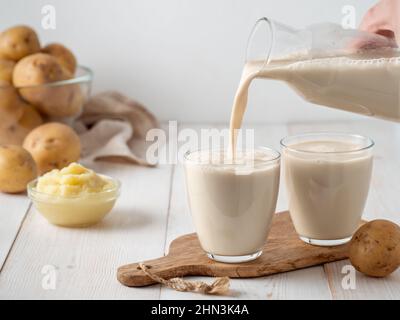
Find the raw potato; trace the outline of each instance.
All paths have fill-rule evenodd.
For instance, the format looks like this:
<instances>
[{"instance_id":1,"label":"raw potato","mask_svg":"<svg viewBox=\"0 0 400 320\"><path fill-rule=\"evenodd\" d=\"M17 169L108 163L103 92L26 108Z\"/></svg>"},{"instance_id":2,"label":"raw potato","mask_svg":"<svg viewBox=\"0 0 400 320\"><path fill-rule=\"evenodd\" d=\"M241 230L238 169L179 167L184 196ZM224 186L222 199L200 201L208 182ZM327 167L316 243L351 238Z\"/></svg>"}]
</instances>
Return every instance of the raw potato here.
<instances>
[{"instance_id":1,"label":"raw potato","mask_svg":"<svg viewBox=\"0 0 400 320\"><path fill-rule=\"evenodd\" d=\"M37 165L39 173L42 174L56 168L61 169L67 166L71 163L79 160L81 151L80 140L77 134L69 127L60 123L48 123L38 127L29 133L25 139L23 145L23 147L31 153Z\"/></svg>"},{"instance_id":2,"label":"raw potato","mask_svg":"<svg viewBox=\"0 0 400 320\"><path fill-rule=\"evenodd\" d=\"M8 193L18 193L26 190L27 183L36 178L37 176L37 171L35 163L28 151L19 146L11 145L0 145L0 191Z\"/></svg>"},{"instance_id":3,"label":"raw potato","mask_svg":"<svg viewBox=\"0 0 400 320\"><path fill-rule=\"evenodd\" d=\"M0 80L4 82L5 83L11 84L12 82L12 77L13 69L15 65L15 62L10 60L2 59L0 59Z\"/></svg>"},{"instance_id":4,"label":"raw potato","mask_svg":"<svg viewBox=\"0 0 400 320\"><path fill-rule=\"evenodd\" d=\"M0 125L0 144L5 144L22 145L25 138L33 129L39 126L43 123L43 119L33 106L25 104L23 113L21 117L18 121L13 123L6 126Z\"/></svg>"},{"instance_id":5,"label":"raw potato","mask_svg":"<svg viewBox=\"0 0 400 320\"><path fill-rule=\"evenodd\" d=\"M0 57L3 58L15 61L17 61L29 55L36 53L40 51L40 45L39 40L35 31L27 26L16 26L3 31L0 35Z\"/></svg>"},{"instance_id":6,"label":"raw potato","mask_svg":"<svg viewBox=\"0 0 400 320\"><path fill-rule=\"evenodd\" d=\"M54 117L72 117L77 116L81 113L83 105L84 97L78 84L67 84L69 85L52 86L46 87L28 88L20 89L19 91L26 101L38 108L43 114Z\"/></svg>"},{"instance_id":7,"label":"raw potato","mask_svg":"<svg viewBox=\"0 0 400 320\"><path fill-rule=\"evenodd\" d=\"M349 252L349 257L352 264L357 270L369 276L376 277L384 277L395 271L400 265L400 227L394 223L386 220L375 220L365 224L357 230L350 243Z\"/></svg>"},{"instance_id":8,"label":"raw potato","mask_svg":"<svg viewBox=\"0 0 400 320\"><path fill-rule=\"evenodd\" d=\"M15 65L13 75L13 82L16 87L35 86L62 80L66 80L71 78L71 74L65 69L61 65L56 58L48 54L42 53L37 53L24 58Z\"/></svg>"},{"instance_id":9,"label":"raw potato","mask_svg":"<svg viewBox=\"0 0 400 320\"><path fill-rule=\"evenodd\" d=\"M39 112L32 106L28 104L25 104L25 107L24 112L18 123L21 127L29 131L29 132L33 129L39 126L43 123L43 120Z\"/></svg>"},{"instance_id":10,"label":"raw potato","mask_svg":"<svg viewBox=\"0 0 400 320\"><path fill-rule=\"evenodd\" d=\"M5 82L0 80L0 127L4 128L5 127L10 125L14 123L20 119L24 111L24 104L21 98L20 98L16 89Z\"/></svg>"},{"instance_id":11,"label":"raw potato","mask_svg":"<svg viewBox=\"0 0 400 320\"><path fill-rule=\"evenodd\" d=\"M42 52L45 53L49 54L55 57L63 67L67 69L72 75L75 74L77 63L76 59L72 51L63 45L58 43L51 43L53 44L49 44L42 49Z\"/></svg>"},{"instance_id":12,"label":"raw potato","mask_svg":"<svg viewBox=\"0 0 400 320\"><path fill-rule=\"evenodd\" d=\"M48 54L43 53L39 53L27 57L18 62L14 69L13 76L13 82L16 87L19 87L19 91L23 98L31 104L38 108L41 112L53 117L64 117L75 116L79 114L81 110L83 102L83 96L78 84L70 84L49 86L44 84L57 81L66 80L71 78L71 74L60 64L56 58Z\"/></svg>"}]
</instances>

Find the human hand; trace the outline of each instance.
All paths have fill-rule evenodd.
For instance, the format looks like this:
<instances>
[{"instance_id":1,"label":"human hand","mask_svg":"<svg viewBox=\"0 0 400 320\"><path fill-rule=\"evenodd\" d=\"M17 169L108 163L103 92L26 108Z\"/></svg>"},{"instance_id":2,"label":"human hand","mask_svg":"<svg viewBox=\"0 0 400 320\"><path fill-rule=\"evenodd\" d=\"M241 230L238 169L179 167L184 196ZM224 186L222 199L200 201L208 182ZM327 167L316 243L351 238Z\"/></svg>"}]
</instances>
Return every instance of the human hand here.
<instances>
[{"instance_id":1,"label":"human hand","mask_svg":"<svg viewBox=\"0 0 400 320\"><path fill-rule=\"evenodd\" d=\"M360 26L360 29L367 32L379 34L396 41L399 46L400 42L400 0L381 0L366 13Z\"/></svg>"}]
</instances>

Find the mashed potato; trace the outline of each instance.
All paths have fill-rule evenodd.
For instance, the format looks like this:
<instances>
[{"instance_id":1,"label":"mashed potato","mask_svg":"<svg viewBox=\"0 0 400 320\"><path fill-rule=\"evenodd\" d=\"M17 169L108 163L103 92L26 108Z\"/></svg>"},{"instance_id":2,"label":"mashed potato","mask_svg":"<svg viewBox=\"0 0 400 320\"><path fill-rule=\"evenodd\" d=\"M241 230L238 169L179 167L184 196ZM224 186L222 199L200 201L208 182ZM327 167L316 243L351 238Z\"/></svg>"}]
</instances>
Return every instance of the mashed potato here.
<instances>
[{"instance_id":1,"label":"mashed potato","mask_svg":"<svg viewBox=\"0 0 400 320\"><path fill-rule=\"evenodd\" d=\"M45 174L37 180L32 181L28 187L28 194L38 212L39 212L51 223L59 226L68 227L86 227L95 224L105 217L112 209L120 193L120 185L119 181L111 177L96 174L93 170L88 169L81 165L76 163L71 163L69 166L62 169L55 169Z\"/></svg>"},{"instance_id":2,"label":"mashed potato","mask_svg":"<svg viewBox=\"0 0 400 320\"><path fill-rule=\"evenodd\" d=\"M76 163L71 163L69 166L62 169L55 169L45 174L39 178L36 188L37 191L49 195L70 197L77 196L82 196L90 194L94 194L113 189L115 187L113 182L97 174L92 170L88 169L81 165Z\"/></svg>"}]
</instances>

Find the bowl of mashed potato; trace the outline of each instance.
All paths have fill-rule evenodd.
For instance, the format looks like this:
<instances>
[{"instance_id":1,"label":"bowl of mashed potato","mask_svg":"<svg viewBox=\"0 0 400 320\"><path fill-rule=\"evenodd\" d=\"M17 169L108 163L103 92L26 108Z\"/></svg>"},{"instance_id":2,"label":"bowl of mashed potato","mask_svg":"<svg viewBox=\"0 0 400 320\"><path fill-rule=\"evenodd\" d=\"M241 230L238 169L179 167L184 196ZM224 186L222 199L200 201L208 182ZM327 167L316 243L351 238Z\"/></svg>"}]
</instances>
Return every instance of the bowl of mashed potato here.
<instances>
[{"instance_id":1,"label":"bowl of mashed potato","mask_svg":"<svg viewBox=\"0 0 400 320\"><path fill-rule=\"evenodd\" d=\"M101 220L112 210L120 193L120 182L113 178L99 174L77 163L71 163L69 166L62 169L55 169L34 180L28 184L28 195L32 201L36 210L40 213L52 224L65 227L86 227L97 223Z\"/></svg>"}]
</instances>

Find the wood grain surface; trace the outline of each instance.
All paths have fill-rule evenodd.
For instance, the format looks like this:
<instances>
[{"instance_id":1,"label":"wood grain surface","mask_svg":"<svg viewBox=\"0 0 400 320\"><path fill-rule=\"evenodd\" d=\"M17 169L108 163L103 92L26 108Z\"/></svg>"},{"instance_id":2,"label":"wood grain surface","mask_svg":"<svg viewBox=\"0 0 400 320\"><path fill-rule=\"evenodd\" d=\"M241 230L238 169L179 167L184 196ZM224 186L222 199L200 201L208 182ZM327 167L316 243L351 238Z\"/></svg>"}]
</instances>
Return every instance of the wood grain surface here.
<instances>
[{"instance_id":1,"label":"wood grain surface","mask_svg":"<svg viewBox=\"0 0 400 320\"><path fill-rule=\"evenodd\" d=\"M185 195L184 172L181 164L161 165L155 169L105 162L83 163L99 172L118 178L124 186L121 195L112 213L105 218L103 222L90 228L77 230L52 226L30 206L29 199L24 195L14 195L0 194L0 299L221 299L237 300L246 299L400 299L400 268L389 277L381 279L371 278L354 271L355 288L343 287L343 281L348 274L350 262L346 259L289 272L277 273L266 277L250 278L236 278L231 281L232 296L213 296L187 292L178 292L159 285L132 288L121 285L116 278L117 267L133 262L152 259L166 254L172 241L182 235L192 233L194 229ZM387 219L400 224L400 149L395 147L400 144L400 125L393 123L366 118L353 121L341 121L264 124L244 124L245 129L254 129L255 145L272 147L279 150L279 140L289 134L320 131L357 133L369 136L376 141L373 177L364 216L365 220ZM188 128L199 132L204 128L226 128L227 124L184 124L179 124L179 131ZM285 185L281 183L277 207L278 212L289 208ZM50 274L42 272L54 267L56 278L53 290L42 286ZM207 277L189 276L184 279L208 281Z\"/></svg>"},{"instance_id":2,"label":"wood grain surface","mask_svg":"<svg viewBox=\"0 0 400 320\"><path fill-rule=\"evenodd\" d=\"M288 211L274 215L270 234L263 249L263 254L257 259L251 262L236 264L230 264L215 262L208 258L202 249L195 233L182 236L172 241L168 254L164 257L144 262L152 272L165 279L187 276L226 276L234 278L250 278L264 276L303 268L322 264L347 258L347 245L332 247L313 246L305 243L299 239L291 221ZM153 280L144 274L137 262L118 268L117 277L120 282L127 286L144 286L154 284Z\"/></svg>"}]
</instances>

